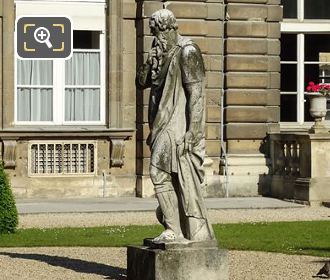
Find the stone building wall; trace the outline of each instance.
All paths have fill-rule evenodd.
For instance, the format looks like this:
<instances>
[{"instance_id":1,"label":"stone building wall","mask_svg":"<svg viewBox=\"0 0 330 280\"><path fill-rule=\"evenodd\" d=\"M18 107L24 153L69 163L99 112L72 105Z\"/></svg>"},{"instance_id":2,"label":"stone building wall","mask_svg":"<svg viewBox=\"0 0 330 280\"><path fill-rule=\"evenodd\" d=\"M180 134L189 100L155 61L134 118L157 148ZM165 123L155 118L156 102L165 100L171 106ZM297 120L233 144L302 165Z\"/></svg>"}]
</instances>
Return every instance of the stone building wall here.
<instances>
[{"instance_id":1,"label":"stone building wall","mask_svg":"<svg viewBox=\"0 0 330 280\"><path fill-rule=\"evenodd\" d=\"M227 142L229 185L229 194L240 195L255 195L267 192L268 184L267 178L269 161L267 144L264 142L267 132L279 130L280 106L280 26L279 22L282 18L282 9L280 5L280 0L226 0L226 29L225 68L226 73L225 84L225 94L226 98L225 109L225 137Z\"/></svg>"},{"instance_id":2,"label":"stone building wall","mask_svg":"<svg viewBox=\"0 0 330 280\"><path fill-rule=\"evenodd\" d=\"M0 0L0 72L0 124L1 154L7 169L11 176L14 189L19 197L121 196L126 195L148 197L154 194L149 174L150 151L145 142L149 131L147 118L149 91L136 91L135 82L136 69L145 61L152 42L148 24L150 14L163 7L163 2L156 0L136 0L107 1L106 19L107 23L107 122L105 127L64 130L60 127L28 128L14 126L14 23L15 17L14 0ZM173 11L177 18L181 35L191 37L201 48L206 67L206 148L207 154L206 167L207 179L206 196L224 196L223 167L220 162L220 154L221 121L225 122L224 136L228 157L227 162L229 166L229 195L258 195L261 191L262 181L267 183L268 163L268 148L264 141L267 132L279 130L279 99L280 63L279 57L280 45L280 22L282 15L280 0L210 0L197 0L189 1L166 1L165 6ZM43 179L36 179L29 177L26 168L28 141L41 139L48 140L96 140L99 146L97 158L100 164L95 176L88 178L84 177ZM224 120L221 119L221 96L224 92L225 97L224 108Z\"/></svg>"},{"instance_id":3,"label":"stone building wall","mask_svg":"<svg viewBox=\"0 0 330 280\"><path fill-rule=\"evenodd\" d=\"M220 103L221 93L223 86L223 32L224 6L222 0L198 0L196 1L165 1L166 8L171 10L177 18L179 27L179 33L184 36L187 36L194 40L200 47L203 55L206 67L206 95L207 99L206 118L206 149L208 157L212 160L208 169L210 174L219 174L220 144ZM153 186L149 177L149 172L150 152L148 147L145 142L149 132L147 121L149 90L142 92L137 91L137 195L144 197L153 195ZM150 33L148 24L150 15L157 10L162 8L164 4L159 1L138 1L137 6L137 57L138 65L141 65L145 60L152 43L152 37ZM209 189L205 191L211 195L217 192L216 187L209 185Z\"/></svg>"}]
</instances>

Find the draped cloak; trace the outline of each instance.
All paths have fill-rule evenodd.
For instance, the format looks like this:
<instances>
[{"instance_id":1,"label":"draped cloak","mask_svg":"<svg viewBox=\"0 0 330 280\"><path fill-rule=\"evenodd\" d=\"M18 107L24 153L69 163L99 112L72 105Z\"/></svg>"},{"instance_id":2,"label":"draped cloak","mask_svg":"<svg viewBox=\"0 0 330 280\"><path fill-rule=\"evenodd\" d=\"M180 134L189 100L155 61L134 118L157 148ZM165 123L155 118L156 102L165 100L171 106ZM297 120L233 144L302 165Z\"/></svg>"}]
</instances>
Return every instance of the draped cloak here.
<instances>
[{"instance_id":1,"label":"draped cloak","mask_svg":"<svg viewBox=\"0 0 330 280\"><path fill-rule=\"evenodd\" d=\"M187 227L187 235L191 237L199 230L204 227L211 239L214 237L212 228L208 222L201 189L204 182L204 177L203 164L205 152L205 137L204 133L205 113L203 109L201 113L202 117L201 132L202 138L197 141L193 144L192 152L184 152L184 137L189 127L189 107L184 87L184 83L195 82L203 82L205 74L203 62L199 48L189 39L179 36L178 43L170 52L167 58L163 64L162 69L157 80L152 83L149 105L149 124L150 128L149 143L151 151L151 165L161 170L170 174L177 173L178 177L178 198L184 212L184 216L200 219L200 220ZM183 67L182 62L182 50L188 46L195 48L198 57L197 62L201 65L194 65L194 63L189 63ZM196 70L194 68L198 67L202 75L197 75L201 81L194 81L191 72ZM204 103L204 92L201 92L198 98L202 98Z\"/></svg>"}]
</instances>

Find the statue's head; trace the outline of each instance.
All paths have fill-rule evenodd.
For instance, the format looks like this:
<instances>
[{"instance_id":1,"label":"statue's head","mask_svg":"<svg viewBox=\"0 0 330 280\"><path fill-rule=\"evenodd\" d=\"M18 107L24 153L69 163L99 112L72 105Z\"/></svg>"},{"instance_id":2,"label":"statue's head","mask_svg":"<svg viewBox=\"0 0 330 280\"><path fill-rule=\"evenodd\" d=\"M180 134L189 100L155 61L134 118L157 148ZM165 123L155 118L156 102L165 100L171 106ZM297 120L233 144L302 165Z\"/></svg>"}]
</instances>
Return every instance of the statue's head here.
<instances>
[{"instance_id":1,"label":"statue's head","mask_svg":"<svg viewBox=\"0 0 330 280\"><path fill-rule=\"evenodd\" d=\"M149 23L149 25L151 32L154 36L158 36L159 33L170 31L172 30L175 31L179 28L178 27L175 16L174 15L170 10L166 9L162 9L157 11L152 14Z\"/></svg>"},{"instance_id":2,"label":"statue's head","mask_svg":"<svg viewBox=\"0 0 330 280\"><path fill-rule=\"evenodd\" d=\"M152 70L152 78L156 79L161 71L161 68L163 63L163 59L166 54L170 49L176 45L178 36L177 32L178 26L176 22L176 19L173 13L169 10L165 9L161 9L152 14L151 19L150 17L149 25L151 32L155 37L152 47L156 50L156 56L153 61Z\"/></svg>"}]
</instances>

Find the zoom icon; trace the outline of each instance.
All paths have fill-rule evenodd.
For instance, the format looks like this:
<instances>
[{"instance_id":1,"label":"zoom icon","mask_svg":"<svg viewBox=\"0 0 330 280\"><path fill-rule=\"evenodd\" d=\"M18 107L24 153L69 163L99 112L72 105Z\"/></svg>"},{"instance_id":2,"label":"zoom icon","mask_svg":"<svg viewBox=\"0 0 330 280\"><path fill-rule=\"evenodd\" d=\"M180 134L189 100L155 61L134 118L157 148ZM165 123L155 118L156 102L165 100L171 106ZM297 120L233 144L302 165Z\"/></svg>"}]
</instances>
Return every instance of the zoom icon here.
<instances>
[{"instance_id":1,"label":"zoom icon","mask_svg":"<svg viewBox=\"0 0 330 280\"><path fill-rule=\"evenodd\" d=\"M16 22L16 45L17 55L22 59L54 59L58 58L65 59L70 59L72 52L72 25L70 19L66 17L37 17L27 16L18 18Z\"/></svg>"}]
</instances>

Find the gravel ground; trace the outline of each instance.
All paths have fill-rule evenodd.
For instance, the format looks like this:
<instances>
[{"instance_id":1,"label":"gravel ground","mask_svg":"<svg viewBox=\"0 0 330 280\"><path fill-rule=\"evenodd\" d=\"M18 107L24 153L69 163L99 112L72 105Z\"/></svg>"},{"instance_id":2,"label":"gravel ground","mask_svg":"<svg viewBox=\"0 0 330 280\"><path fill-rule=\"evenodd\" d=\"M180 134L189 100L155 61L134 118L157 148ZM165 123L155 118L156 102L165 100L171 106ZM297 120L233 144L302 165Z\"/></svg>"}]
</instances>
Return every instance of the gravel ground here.
<instances>
[{"instance_id":1,"label":"gravel ground","mask_svg":"<svg viewBox=\"0 0 330 280\"><path fill-rule=\"evenodd\" d=\"M1 279L14 280L21 279L19 280L32 279L38 280L50 279L54 280L73 279L101 279L122 280L126 279L126 250L123 248L16 248L14 249L0 249L0 263ZM285 280L283 279L297 280L312 279L322 266L325 260L322 258L306 256L292 256L280 254L275 254L259 252L253 252L229 251L230 275L230 280Z\"/></svg>"},{"instance_id":2,"label":"gravel ground","mask_svg":"<svg viewBox=\"0 0 330 280\"><path fill-rule=\"evenodd\" d=\"M109 213L76 213L54 214L30 214L20 215L20 228L38 228L67 227L82 227L118 225L125 225L132 224L137 225L156 224L158 223L153 212L113 212ZM330 220L330 208L322 207L306 207L302 208L280 209L244 209L222 210L210 210L209 213L210 219L212 223L228 223L251 222L282 221L301 221L324 220Z\"/></svg>"},{"instance_id":3,"label":"gravel ground","mask_svg":"<svg viewBox=\"0 0 330 280\"><path fill-rule=\"evenodd\" d=\"M126 248L52 248L0 248L0 279L15 280L33 279L37 280L42 279L62 280L66 279L99 279L126 280ZM280 254L256 252L229 251L230 280L297 280L312 279L326 260L320 257L300 256L292 256ZM113 212L111 213L78 213L56 214L34 214L20 215L20 228L30 228L35 227L40 228L63 227L84 227L110 225L124 225L133 224L140 225L157 223L154 212L133 212L119 213ZM209 210L211 223L263 222L268 221L297 221L330 220L330 209L322 207L306 207L302 208L284 209Z\"/></svg>"}]
</instances>

